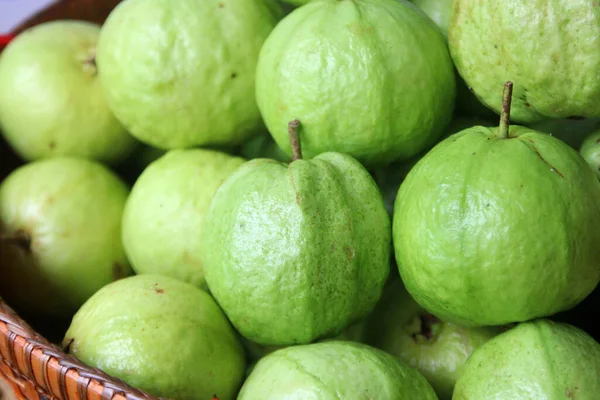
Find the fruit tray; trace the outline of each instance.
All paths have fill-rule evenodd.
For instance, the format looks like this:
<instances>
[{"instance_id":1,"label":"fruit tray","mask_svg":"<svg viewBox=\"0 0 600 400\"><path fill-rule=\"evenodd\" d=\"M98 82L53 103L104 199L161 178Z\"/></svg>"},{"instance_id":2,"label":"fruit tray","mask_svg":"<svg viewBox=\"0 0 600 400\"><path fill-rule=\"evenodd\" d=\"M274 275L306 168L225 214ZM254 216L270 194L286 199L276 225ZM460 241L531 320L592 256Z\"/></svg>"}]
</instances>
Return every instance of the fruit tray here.
<instances>
[{"instance_id":1,"label":"fruit tray","mask_svg":"<svg viewBox=\"0 0 600 400\"><path fill-rule=\"evenodd\" d=\"M89 399L113 399L117 400L134 399L158 399L105 374L101 371L88 367L64 351L41 335L0 299L0 380L6 381L6 385L0 385L0 398L9 400L34 399L46 400ZM32 16L16 28L11 34L15 35L30 27L46 21L61 19L79 19L102 24L108 13L122 0L59 0ZM3 140L0 144L0 179L4 177L20 163ZM6 42L11 37L5 35L3 38ZM12 393L3 392L11 388ZM0 53L4 44L0 43Z\"/></svg>"}]
</instances>

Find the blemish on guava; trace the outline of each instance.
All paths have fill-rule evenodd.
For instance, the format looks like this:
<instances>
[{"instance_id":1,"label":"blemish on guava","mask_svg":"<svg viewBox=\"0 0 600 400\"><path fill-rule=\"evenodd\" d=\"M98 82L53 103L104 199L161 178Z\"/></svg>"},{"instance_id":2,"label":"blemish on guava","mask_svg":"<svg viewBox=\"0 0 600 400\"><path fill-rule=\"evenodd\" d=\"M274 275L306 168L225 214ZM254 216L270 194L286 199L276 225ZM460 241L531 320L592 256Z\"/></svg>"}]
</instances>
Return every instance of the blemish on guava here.
<instances>
[{"instance_id":1,"label":"blemish on guava","mask_svg":"<svg viewBox=\"0 0 600 400\"><path fill-rule=\"evenodd\" d=\"M154 284L154 288L153 288L156 293L158 294L162 294L164 293L164 289L158 287L158 284Z\"/></svg>"},{"instance_id":2,"label":"blemish on guava","mask_svg":"<svg viewBox=\"0 0 600 400\"><path fill-rule=\"evenodd\" d=\"M567 388L565 391L565 396L568 398L572 399L576 399L576 395L575 391L579 390L578 389L577 387L573 388Z\"/></svg>"},{"instance_id":3,"label":"blemish on guava","mask_svg":"<svg viewBox=\"0 0 600 400\"><path fill-rule=\"evenodd\" d=\"M345 246L344 249L344 251L348 260L350 260L354 259L355 255L355 250L354 248L349 246Z\"/></svg>"},{"instance_id":4,"label":"blemish on guava","mask_svg":"<svg viewBox=\"0 0 600 400\"><path fill-rule=\"evenodd\" d=\"M237 77L237 73L233 72L231 75L231 79L235 79Z\"/></svg>"},{"instance_id":5,"label":"blemish on guava","mask_svg":"<svg viewBox=\"0 0 600 400\"><path fill-rule=\"evenodd\" d=\"M49 149L52 150L56 147L56 143L54 141L50 141L52 142L49 142Z\"/></svg>"},{"instance_id":6,"label":"blemish on guava","mask_svg":"<svg viewBox=\"0 0 600 400\"><path fill-rule=\"evenodd\" d=\"M226 5L222 2L219 2L218 5L219 8L224 8L225 6Z\"/></svg>"}]
</instances>

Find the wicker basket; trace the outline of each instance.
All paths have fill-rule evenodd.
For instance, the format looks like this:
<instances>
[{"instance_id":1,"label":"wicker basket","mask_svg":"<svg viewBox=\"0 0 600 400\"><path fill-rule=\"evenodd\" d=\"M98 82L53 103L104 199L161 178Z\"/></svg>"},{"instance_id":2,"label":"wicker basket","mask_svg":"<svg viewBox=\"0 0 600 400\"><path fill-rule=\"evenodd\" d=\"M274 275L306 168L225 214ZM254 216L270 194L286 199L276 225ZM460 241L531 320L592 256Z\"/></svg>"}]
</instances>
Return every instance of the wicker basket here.
<instances>
[{"instance_id":1,"label":"wicker basket","mask_svg":"<svg viewBox=\"0 0 600 400\"><path fill-rule=\"evenodd\" d=\"M35 330L0 299L0 400L23 399L59 400L88 399L92 400L109 399L122 400L129 399L156 399L156 398L133 388L121 381L113 378L98 370L85 365L66 353ZM59 0L21 24L12 34L17 34L30 27L46 21L61 19L78 19L102 24L110 11L122 0ZM9 148L5 141L0 141L0 179L4 179L9 172L22 163Z\"/></svg>"}]
</instances>

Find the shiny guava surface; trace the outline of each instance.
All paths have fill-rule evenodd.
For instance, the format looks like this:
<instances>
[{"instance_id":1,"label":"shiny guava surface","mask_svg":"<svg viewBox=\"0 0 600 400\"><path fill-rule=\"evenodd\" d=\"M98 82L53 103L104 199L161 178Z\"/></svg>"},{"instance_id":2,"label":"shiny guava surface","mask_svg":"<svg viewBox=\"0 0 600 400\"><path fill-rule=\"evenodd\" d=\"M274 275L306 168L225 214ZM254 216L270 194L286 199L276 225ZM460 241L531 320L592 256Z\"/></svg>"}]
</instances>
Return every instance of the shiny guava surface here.
<instances>
[{"instance_id":1,"label":"shiny guava surface","mask_svg":"<svg viewBox=\"0 0 600 400\"><path fill-rule=\"evenodd\" d=\"M82 361L153 395L175 399L211 399L214 394L221 400L234 400L242 382L245 366L243 350L230 324L211 296L205 292L191 285L165 276L136 275L105 286L91 297L76 313L63 341L63 346L73 355Z\"/></svg>"},{"instance_id":2,"label":"shiny guava surface","mask_svg":"<svg viewBox=\"0 0 600 400\"><path fill-rule=\"evenodd\" d=\"M164 149L210 145L237 145L255 134L254 130L261 125L261 117L255 101L255 71L259 51L264 41L282 15L281 7L274 0L205 0L129 0L118 5L112 12L103 26L98 45L97 60L100 79L111 109L135 137L147 144Z\"/></svg>"},{"instance_id":3,"label":"shiny guava surface","mask_svg":"<svg viewBox=\"0 0 600 400\"><path fill-rule=\"evenodd\" d=\"M192 284L201 288L206 288L201 257L201 241L202 223L211 199L223 181L236 169L246 161L242 158L232 156L222 152L204 149L178 149L170 151L149 165L135 182L125 207L122 230L124 247L133 268L137 274L156 274L169 276Z\"/></svg>"},{"instance_id":4,"label":"shiny guava surface","mask_svg":"<svg viewBox=\"0 0 600 400\"><path fill-rule=\"evenodd\" d=\"M204 220L203 259L206 281L211 292L238 331L249 340L261 345L288 345L309 343L324 337L334 336L369 313L379 297L390 270L391 247L391 223L378 188L365 168L350 156L329 151L309 160L298 160L288 164L266 159L255 159L244 164L223 183L213 198Z\"/></svg>"},{"instance_id":5,"label":"shiny guava surface","mask_svg":"<svg viewBox=\"0 0 600 400\"><path fill-rule=\"evenodd\" d=\"M580 149L580 153L585 160L590 166L600 180L600 130L591 134L584 140Z\"/></svg>"},{"instance_id":6,"label":"shiny guava surface","mask_svg":"<svg viewBox=\"0 0 600 400\"><path fill-rule=\"evenodd\" d=\"M346 399L367 400L371 399L390 400L438 400L435 392L421 373L382 351L360 343L341 341L328 342L288 347L274 352L259 360L242 387L238 400L329 400Z\"/></svg>"},{"instance_id":7,"label":"shiny guava surface","mask_svg":"<svg viewBox=\"0 0 600 400\"><path fill-rule=\"evenodd\" d=\"M97 70L94 64L94 53L100 30L98 25L81 21L53 21L40 24L18 35L0 55L0 130L9 144L20 157L28 161L57 156L74 156L87 158L107 163L116 163L128 156L137 143L110 111L98 79Z\"/></svg>"},{"instance_id":8,"label":"shiny guava surface","mask_svg":"<svg viewBox=\"0 0 600 400\"><path fill-rule=\"evenodd\" d=\"M455 383L470 355L480 346L499 333L499 329L490 327L466 328L442 321L429 314L413 300L405 289L400 279L394 279L386 286L382 297L367 322L368 329L366 343L391 354L412 367L417 369L425 376L436 392L440 400L451 400Z\"/></svg>"},{"instance_id":9,"label":"shiny guava surface","mask_svg":"<svg viewBox=\"0 0 600 400\"><path fill-rule=\"evenodd\" d=\"M545 319L540 319L520 324L487 342L472 354L455 386L454 400L479 400L483 399L514 400L546 399L551 400L573 399L582 400L596 400L600 392L600 344L585 332L574 326Z\"/></svg>"},{"instance_id":10,"label":"shiny guava surface","mask_svg":"<svg viewBox=\"0 0 600 400\"><path fill-rule=\"evenodd\" d=\"M550 118L585 117L600 117L600 82L597 78L597 72L600 68L600 5L592 0L517 0L507 1L485 0L480 1L454 0L449 27L449 46L456 67L462 77L482 102L499 113L501 108L499 89L505 81L513 81L514 85L511 118L515 123L529 123Z\"/></svg>"},{"instance_id":11,"label":"shiny guava surface","mask_svg":"<svg viewBox=\"0 0 600 400\"><path fill-rule=\"evenodd\" d=\"M14 170L0 185L0 264L2 268L2 278L0 282L0 294L8 303L21 311L42 316L68 316L75 311L96 291L112 281L132 273L121 242L121 220L129 188L120 178L100 163L85 159L65 157L55 157L28 163Z\"/></svg>"},{"instance_id":12,"label":"shiny guava surface","mask_svg":"<svg viewBox=\"0 0 600 400\"><path fill-rule=\"evenodd\" d=\"M500 325L550 315L573 307L592 291L600 279L600 185L593 172L576 151L558 139L520 126L511 126L509 137L504 139L497 136L497 128L475 127L454 134L437 145L412 168L399 190L394 209L393 234L396 261L407 290L420 305L441 319L461 325Z\"/></svg>"},{"instance_id":13,"label":"shiny guava surface","mask_svg":"<svg viewBox=\"0 0 600 400\"><path fill-rule=\"evenodd\" d=\"M437 140L452 117L456 89L454 70L445 39L433 21L411 4L394 0L314 0L294 10L279 23L269 36L261 50L257 67L256 94L258 105L268 130L282 149L291 155L287 127L289 120L298 119L301 124L300 134L304 157L310 158L327 151L344 152L366 165L386 164L395 160L407 160Z\"/></svg>"}]
</instances>

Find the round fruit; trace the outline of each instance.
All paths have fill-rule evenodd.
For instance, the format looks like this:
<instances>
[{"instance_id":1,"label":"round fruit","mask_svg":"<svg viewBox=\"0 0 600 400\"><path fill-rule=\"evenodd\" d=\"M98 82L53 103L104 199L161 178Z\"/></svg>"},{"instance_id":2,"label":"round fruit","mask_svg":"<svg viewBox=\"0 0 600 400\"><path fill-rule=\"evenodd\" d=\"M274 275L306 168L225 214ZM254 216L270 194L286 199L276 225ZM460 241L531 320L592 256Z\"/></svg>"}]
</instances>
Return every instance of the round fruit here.
<instances>
[{"instance_id":1,"label":"round fruit","mask_svg":"<svg viewBox=\"0 0 600 400\"><path fill-rule=\"evenodd\" d=\"M495 399L499 400L560 399L596 399L600 391L600 344L583 331L571 325L558 323L544 319L540 319L520 324L487 342L472 354L456 384L453 400L468 400Z\"/></svg>"},{"instance_id":2,"label":"round fruit","mask_svg":"<svg viewBox=\"0 0 600 400\"><path fill-rule=\"evenodd\" d=\"M133 268L137 274L156 274L168 276L190 283L201 288L206 288L200 251L201 241L202 223L211 199L223 181L236 169L244 163L244 159L216 151L203 149L181 149L170 151L149 165L135 182L125 207L122 230L124 247Z\"/></svg>"},{"instance_id":3,"label":"round fruit","mask_svg":"<svg viewBox=\"0 0 600 400\"><path fill-rule=\"evenodd\" d=\"M106 284L130 274L131 270L121 243L121 219L129 188L113 173L101 164L86 159L55 157L25 164L12 172L0 185L0 264L2 268L2 278L0 282L0 294L11 306L28 313L52 316L69 316L94 293Z\"/></svg>"},{"instance_id":4,"label":"round fruit","mask_svg":"<svg viewBox=\"0 0 600 400\"><path fill-rule=\"evenodd\" d=\"M95 47L100 31L100 26L88 22L59 20L40 24L21 33L4 50L0 59L0 130L12 148L22 158L28 161L57 156L77 156L108 163L118 163L132 152L137 143L110 111L98 80L96 66L94 62Z\"/></svg>"},{"instance_id":5,"label":"round fruit","mask_svg":"<svg viewBox=\"0 0 600 400\"><path fill-rule=\"evenodd\" d=\"M436 394L425 378L416 370L399 361L392 356L382 351L363 344L345 341L331 341L314 344L295 346L275 351L258 361L243 385L238 400L280 400L303 399L335 400L340 399L363 399L396 400L410 399L419 400L437 400Z\"/></svg>"},{"instance_id":6,"label":"round fruit","mask_svg":"<svg viewBox=\"0 0 600 400\"><path fill-rule=\"evenodd\" d=\"M138 275L105 286L92 296L76 313L63 341L63 348L82 361L153 395L174 399L211 399L214 394L221 400L235 399L242 382L246 365L242 348L225 316L209 294L191 285L164 276Z\"/></svg>"},{"instance_id":7,"label":"round fruit","mask_svg":"<svg viewBox=\"0 0 600 400\"><path fill-rule=\"evenodd\" d=\"M510 115L516 123L529 123L550 118L585 117L600 117L600 81L597 77L597 72L600 68L600 8L594 0L515 0L507 1L485 0L480 1L454 0L449 27L449 46L457 70L481 101L499 113L502 106L500 99L499 89L506 80L515 82L513 108Z\"/></svg>"},{"instance_id":8,"label":"round fruit","mask_svg":"<svg viewBox=\"0 0 600 400\"><path fill-rule=\"evenodd\" d=\"M589 165L595 173L600 180L600 131L596 131L596 132L588 136L584 141L580 149L580 153L585 160Z\"/></svg>"},{"instance_id":9,"label":"round fruit","mask_svg":"<svg viewBox=\"0 0 600 400\"><path fill-rule=\"evenodd\" d=\"M314 0L293 11L276 26L261 49L257 69L256 98L267 128L281 149L291 154L287 133L287 122L296 118L302 121L303 154L309 159L326 151L341 152L352 156L364 164L374 165L409 159L437 140L451 118L455 99L455 80L453 66L444 37L434 23L422 12L404 1L390 0Z\"/></svg>"},{"instance_id":10,"label":"round fruit","mask_svg":"<svg viewBox=\"0 0 600 400\"><path fill-rule=\"evenodd\" d=\"M573 307L587 296L600 280L600 184L593 172L575 150L556 138L521 126L508 127L507 110L503 113L500 128L473 127L454 134L437 145L413 167L400 187L394 208L393 233L396 261L407 290L420 305L441 319L461 325L500 325L550 315Z\"/></svg>"},{"instance_id":11,"label":"round fruit","mask_svg":"<svg viewBox=\"0 0 600 400\"><path fill-rule=\"evenodd\" d=\"M310 160L295 159L289 165L268 159L255 159L244 164L225 181L213 197L204 221L203 260L208 287L233 324L244 337L261 345L287 345L309 343L321 338L334 336L369 313L379 297L390 270L391 246L391 224L380 193L374 181L362 165L348 155L328 151Z\"/></svg>"},{"instance_id":12,"label":"round fruit","mask_svg":"<svg viewBox=\"0 0 600 400\"><path fill-rule=\"evenodd\" d=\"M235 145L246 141L262 123L255 99L255 71L259 51L264 41L282 15L281 7L274 0L177 0L128 0L119 4L111 13L103 26L98 45L97 60L100 77L112 110L134 136L141 141L154 147L166 149L210 145Z\"/></svg>"}]
</instances>

